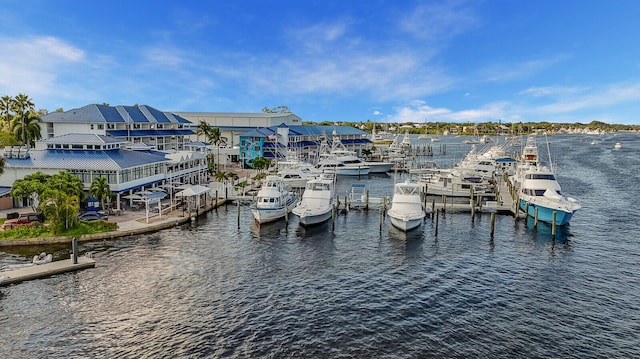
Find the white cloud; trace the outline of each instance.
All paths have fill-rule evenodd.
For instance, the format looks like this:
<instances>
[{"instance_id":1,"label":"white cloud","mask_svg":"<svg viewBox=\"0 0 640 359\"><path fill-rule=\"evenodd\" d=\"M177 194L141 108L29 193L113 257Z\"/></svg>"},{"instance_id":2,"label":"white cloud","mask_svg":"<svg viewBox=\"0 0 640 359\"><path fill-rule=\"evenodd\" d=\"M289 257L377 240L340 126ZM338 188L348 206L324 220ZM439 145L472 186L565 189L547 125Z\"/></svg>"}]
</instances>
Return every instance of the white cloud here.
<instances>
[{"instance_id":1,"label":"white cloud","mask_svg":"<svg viewBox=\"0 0 640 359\"><path fill-rule=\"evenodd\" d=\"M574 87L552 86L547 87L532 87L522 91L517 94L522 95L530 95L534 97L561 96L574 95L590 90L588 87Z\"/></svg>"},{"instance_id":2,"label":"white cloud","mask_svg":"<svg viewBox=\"0 0 640 359\"><path fill-rule=\"evenodd\" d=\"M85 59L85 52L55 37L37 37L16 38L0 37L0 53L5 55L0 56L0 93L12 96L18 93L25 93L31 97L44 96L58 91L57 85L58 73L71 66L81 62Z\"/></svg>"},{"instance_id":3,"label":"white cloud","mask_svg":"<svg viewBox=\"0 0 640 359\"><path fill-rule=\"evenodd\" d=\"M492 65L480 71L480 75L483 81L494 82L502 82L532 77L537 74L565 60L570 56L564 54L560 54L549 58L529 60L517 63L501 63Z\"/></svg>"},{"instance_id":4,"label":"white cloud","mask_svg":"<svg viewBox=\"0 0 640 359\"><path fill-rule=\"evenodd\" d=\"M450 1L446 2L431 3L418 6L400 21L400 28L418 38L435 41L439 41L448 39L471 28L477 24L478 20L471 9L458 2Z\"/></svg>"}]
</instances>

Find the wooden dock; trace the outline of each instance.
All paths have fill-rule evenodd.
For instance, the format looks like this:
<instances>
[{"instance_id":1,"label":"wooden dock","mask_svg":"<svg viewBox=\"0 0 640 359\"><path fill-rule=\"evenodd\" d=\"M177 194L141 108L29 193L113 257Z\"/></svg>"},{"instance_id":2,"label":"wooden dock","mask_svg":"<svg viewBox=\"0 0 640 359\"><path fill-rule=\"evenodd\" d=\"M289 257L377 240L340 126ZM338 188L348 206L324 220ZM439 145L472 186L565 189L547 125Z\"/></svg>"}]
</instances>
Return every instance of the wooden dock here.
<instances>
[{"instance_id":1,"label":"wooden dock","mask_svg":"<svg viewBox=\"0 0 640 359\"><path fill-rule=\"evenodd\" d=\"M95 267L95 260L85 256L79 256L77 259L77 263L73 263L72 259L60 260L49 263L29 266L7 271L0 272L0 286L5 286L11 284L50 276L63 273L89 268Z\"/></svg>"}]
</instances>

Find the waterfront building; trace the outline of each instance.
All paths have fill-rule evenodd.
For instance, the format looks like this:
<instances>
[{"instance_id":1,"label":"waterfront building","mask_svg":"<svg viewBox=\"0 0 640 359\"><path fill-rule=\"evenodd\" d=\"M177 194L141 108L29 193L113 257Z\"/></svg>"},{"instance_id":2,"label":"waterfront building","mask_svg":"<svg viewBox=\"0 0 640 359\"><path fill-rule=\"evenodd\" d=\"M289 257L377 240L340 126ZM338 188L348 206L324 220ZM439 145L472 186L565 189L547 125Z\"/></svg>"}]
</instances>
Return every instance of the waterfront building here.
<instances>
[{"instance_id":1,"label":"waterfront building","mask_svg":"<svg viewBox=\"0 0 640 359\"><path fill-rule=\"evenodd\" d=\"M190 136L194 134L190 121L174 113L160 111L150 106L145 105L133 106L114 106L95 104L91 104L83 107L62 112L52 112L42 116L41 133L43 139L50 138L72 133L83 133L114 137L121 140L126 141L125 148L138 147L143 146L161 151L168 150L183 150L185 144L191 142Z\"/></svg>"},{"instance_id":2,"label":"waterfront building","mask_svg":"<svg viewBox=\"0 0 640 359\"><path fill-rule=\"evenodd\" d=\"M189 128L194 132L202 120L211 126L219 128L221 134L222 146L229 148L238 147L240 140L239 138L242 133L258 128L264 128L277 126L283 124L290 126L298 126L302 125L302 119L293 113L267 113L263 112L255 113L210 112L183 112L177 111L172 113L190 121ZM195 134L190 136L192 140L199 140Z\"/></svg>"},{"instance_id":3,"label":"waterfront building","mask_svg":"<svg viewBox=\"0 0 640 359\"><path fill-rule=\"evenodd\" d=\"M322 141L328 141L334 138L339 138L346 148L360 154L362 150L371 146L372 142L367 136L367 132L350 126L290 126L283 123L277 126L258 128L244 132L239 137L239 156L244 165L249 166L254 158L261 157L272 159L285 158L288 153L294 152L300 158L312 161L317 157Z\"/></svg>"},{"instance_id":4,"label":"waterfront building","mask_svg":"<svg viewBox=\"0 0 640 359\"><path fill-rule=\"evenodd\" d=\"M0 195L7 196L14 182L36 172L52 175L62 171L68 171L82 180L84 190L88 190L95 177L105 177L112 191L116 196L116 205L119 210L121 196L130 195L137 191L163 184L199 184L207 180L207 168L206 155L198 151L178 151L164 152L146 148L141 150L125 149L127 141L99 134L86 134L70 133L60 136L47 138L37 141L34 150L23 147L6 147L2 152L6 162L3 174L0 177ZM0 205L6 208L27 206L26 199L20 203L13 201L10 207L6 199Z\"/></svg>"}]
</instances>

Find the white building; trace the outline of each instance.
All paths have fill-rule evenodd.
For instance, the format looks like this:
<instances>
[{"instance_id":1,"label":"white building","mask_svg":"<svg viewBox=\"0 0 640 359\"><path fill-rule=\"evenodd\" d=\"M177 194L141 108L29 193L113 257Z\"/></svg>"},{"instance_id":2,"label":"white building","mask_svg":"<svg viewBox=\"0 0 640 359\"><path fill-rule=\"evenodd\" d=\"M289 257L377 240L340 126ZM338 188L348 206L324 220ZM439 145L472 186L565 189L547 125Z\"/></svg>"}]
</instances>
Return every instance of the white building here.
<instances>
[{"instance_id":1,"label":"white building","mask_svg":"<svg viewBox=\"0 0 640 359\"><path fill-rule=\"evenodd\" d=\"M201 121L208 123L212 127L219 127L225 146L229 148L236 146L240 143L239 135L244 132L258 128L263 128L277 126L283 124L290 126L298 126L302 125L302 119L293 113L240 113L218 112L183 112L175 111L174 114L191 122L189 128L195 132ZM190 136L193 141L206 139L199 139L195 134Z\"/></svg>"},{"instance_id":2,"label":"white building","mask_svg":"<svg viewBox=\"0 0 640 359\"><path fill-rule=\"evenodd\" d=\"M93 104L83 107L62 112L52 112L42 116L41 133L43 139L59 136L71 133L86 133L114 137L128 142L127 146L138 146L143 145L160 150L184 150L184 144L190 142L189 136L194 134L190 128L191 124L188 120L170 112L163 112L147 105L133 106L113 106Z\"/></svg>"},{"instance_id":3,"label":"white building","mask_svg":"<svg viewBox=\"0 0 640 359\"><path fill-rule=\"evenodd\" d=\"M205 154L191 151L175 151L170 153L152 150L137 151L124 148L126 141L98 134L66 134L37 141L35 149L28 149L24 147L7 147L2 152L6 162L4 172L0 177L0 195L6 196L14 182L36 172L52 175L62 171L68 171L82 180L84 190L88 190L95 177L106 177L112 192L116 194L116 202L119 209L121 196L132 194L136 191L165 184L181 183L188 184L199 184L207 179L207 164ZM26 206L26 202L12 204L17 207ZM2 203L6 208L7 203Z\"/></svg>"}]
</instances>

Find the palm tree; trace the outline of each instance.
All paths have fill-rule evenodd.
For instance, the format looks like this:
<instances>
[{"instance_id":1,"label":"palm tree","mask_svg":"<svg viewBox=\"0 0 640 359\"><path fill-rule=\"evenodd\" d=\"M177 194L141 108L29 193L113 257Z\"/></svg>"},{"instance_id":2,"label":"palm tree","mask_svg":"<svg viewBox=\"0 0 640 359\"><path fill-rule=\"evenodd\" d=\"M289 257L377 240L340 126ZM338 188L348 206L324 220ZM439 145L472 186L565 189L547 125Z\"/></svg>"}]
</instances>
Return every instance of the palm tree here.
<instances>
[{"instance_id":1,"label":"palm tree","mask_svg":"<svg viewBox=\"0 0 640 359\"><path fill-rule=\"evenodd\" d=\"M41 119L38 113L32 110L21 115L17 114L14 118L11 124L11 131L15 137L22 140L22 144L31 147L35 147L35 141L42 138L40 125Z\"/></svg>"},{"instance_id":2,"label":"palm tree","mask_svg":"<svg viewBox=\"0 0 640 359\"><path fill-rule=\"evenodd\" d=\"M224 140L222 139L220 129L217 127L209 127L207 123L207 131L203 133L206 137L207 141L217 147L217 152L216 167L219 162L219 158L220 146L221 143L224 143ZM205 121L201 121L200 125L203 125L201 124Z\"/></svg>"},{"instance_id":3,"label":"palm tree","mask_svg":"<svg viewBox=\"0 0 640 359\"><path fill-rule=\"evenodd\" d=\"M201 134L205 139L208 139L211 128L207 122L203 120L200 120L195 132L197 136L197 140L199 141L199 138Z\"/></svg>"},{"instance_id":4,"label":"palm tree","mask_svg":"<svg viewBox=\"0 0 640 359\"><path fill-rule=\"evenodd\" d=\"M92 182L89 189L89 193L94 197L100 199L100 207L105 210L106 206L106 201L110 198L112 193L106 177L96 177Z\"/></svg>"},{"instance_id":5,"label":"palm tree","mask_svg":"<svg viewBox=\"0 0 640 359\"><path fill-rule=\"evenodd\" d=\"M1 129L8 131L10 126L11 115L13 106L13 98L9 96L2 96L0 99L0 111Z\"/></svg>"}]
</instances>

